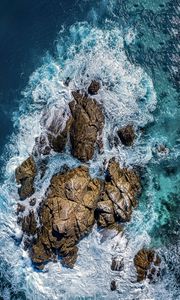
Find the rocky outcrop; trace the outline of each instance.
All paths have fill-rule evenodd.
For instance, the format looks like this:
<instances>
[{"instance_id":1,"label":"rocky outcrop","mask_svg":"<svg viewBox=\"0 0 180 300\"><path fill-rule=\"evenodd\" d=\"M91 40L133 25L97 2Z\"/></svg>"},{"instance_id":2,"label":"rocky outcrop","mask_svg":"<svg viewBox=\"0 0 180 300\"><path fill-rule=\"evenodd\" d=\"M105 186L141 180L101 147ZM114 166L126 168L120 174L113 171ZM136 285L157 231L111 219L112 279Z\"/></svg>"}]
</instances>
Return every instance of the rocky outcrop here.
<instances>
[{"instance_id":1,"label":"rocky outcrop","mask_svg":"<svg viewBox=\"0 0 180 300\"><path fill-rule=\"evenodd\" d=\"M100 83L97 81L93 80L88 88L88 93L91 95L96 95L98 92L100 88Z\"/></svg>"},{"instance_id":2,"label":"rocky outcrop","mask_svg":"<svg viewBox=\"0 0 180 300\"><path fill-rule=\"evenodd\" d=\"M23 200L31 196L34 192L34 179L36 175L36 165L34 160L32 156L31 156L27 159L16 169L15 174L16 179L17 183L21 185L21 186L18 190L19 195L21 200Z\"/></svg>"},{"instance_id":3,"label":"rocky outcrop","mask_svg":"<svg viewBox=\"0 0 180 300\"><path fill-rule=\"evenodd\" d=\"M136 195L140 190L140 183L139 178L133 170L129 170L125 168L121 169L116 161L112 160L109 163L106 173L106 178L103 190L100 196L100 200L98 203L96 213L98 225L102 227L106 227L111 225L117 221L124 222L129 221L132 213L132 208L136 206Z\"/></svg>"},{"instance_id":4,"label":"rocky outcrop","mask_svg":"<svg viewBox=\"0 0 180 300\"><path fill-rule=\"evenodd\" d=\"M98 104L96 100L90 99L85 95L81 94L78 92L73 92L73 96L75 100L70 103L70 107L73 119L70 130L70 138L72 146L72 154L80 160L85 162L92 159L94 153L95 147L102 132L104 122L104 118L102 110L102 107Z\"/></svg>"},{"instance_id":5,"label":"rocky outcrop","mask_svg":"<svg viewBox=\"0 0 180 300\"><path fill-rule=\"evenodd\" d=\"M39 211L40 228L36 231L38 232L36 241L32 246L30 253L33 263L41 267L48 261L53 258L54 252L62 257L62 263L69 267L73 267L77 257L77 250L78 252L77 244L81 238L91 230L95 220L94 215L94 211L96 207L100 191L100 184L99 180L90 178L87 167L82 166L75 169L70 170L63 174L58 174L53 176L51 183L46 194L46 198L43 202ZM23 226L27 234L28 224L32 223L32 217L28 216L25 220L25 226Z\"/></svg>"},{"instance_id":6,"label":"rocky outcrop","mask_svg":"<svg viewBox=\"0 0 180 300\"><path fill-rule=\"evenodd\" d=\"M133 144L135 137L135 133L132 125L127 125L127 126L122 128L117 131L119 132L117 132L120 139L123 145L127 146L131 146Z\"/></svg>"},{"instance_id":7,"label":"rocky outcrop","mask_svg":"<svg viewBox=\"0 0 180 300\"><path fill-rule=\"evenodd\" d=\"M152 281L155 277L160 275L160 265L161 261L160 257L156 254L154 250L142 249L135 255L134 260L134 264L136 268L137 274L137 281L141 281L147 278L151 280Z\"/></svg>"}]
</instances>

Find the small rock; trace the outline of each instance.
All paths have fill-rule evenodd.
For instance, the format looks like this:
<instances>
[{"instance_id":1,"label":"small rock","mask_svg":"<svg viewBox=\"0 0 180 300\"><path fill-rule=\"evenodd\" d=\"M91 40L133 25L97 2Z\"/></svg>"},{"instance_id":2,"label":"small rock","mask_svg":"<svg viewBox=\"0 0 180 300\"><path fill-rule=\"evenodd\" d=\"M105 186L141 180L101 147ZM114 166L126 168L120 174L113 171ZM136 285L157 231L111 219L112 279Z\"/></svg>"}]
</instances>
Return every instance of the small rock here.
<instances>
[{"instance_id":1,"label":"small rock","mask_svg":"<svg viewBox=\"0 0 180 300\"><path fill-rule=\"evenodd\" d=\"M160 257L156 254L154 250L141 249L135 256L134 259L134 264L136 268L137 274L137 281L141 281L147 278L151 280L151 282L160 271L160 268L159 268L161 261Z\"/></svg>"},{"instance_id":2,"label":"small rock","mask_svg":"<svg viewBox=\"0 0 180 300\"><path fill-rule=\"evenodd\" d=\"M111 287L111 291L115 291L117 289L116 282L117 281L113 280L111 282L110 289Z\"/></svg>"},{"instance_id":3,"label":"small rock","mask_svg":"<svg viewBox=\"0 0 180 300\"><path fill-rule=\"evenodd\" d=\"M123 269L124 265L123 259L121 258L122 259L118 259L117 257L112 259L111 270L114 271L121 271Z\"/></svg>"},{"instance_id":4,"label":"small rock","mask_svg":"<svg viewBox=\"0 0 180 300\"><path fill-rule=\"evenodd\" d=\"M97 81L93 80L88 88L88 93L91 95L96 95L98 92L100 88L100 83Z\"/></svg>"},{"instance_id":5,"label":"small rock","mask_svg":"<svg viewBox=\"0 0 180 300\"><path fill-rule=\"evenodd\" d=\"M31 207L32 206L35 206L36 202L36 199L34 198L32 198L29 203Z\"/></svg>"},{"instance_id":6,"label":"small rock","mask_svg":"<svg viewBox=\"0 0 180 300\"><path fill-rule=\"evenodd\" d=\"M17 205L17 215L20 213L25 211L25 206L19 203Z\"/></svg>"},{"instance_id":7,"label":"small rock","mask_svg":"<svg viewBox=\"0 0 180 300\"><path fill-rule=\"evenodd\" d=\"M126 127L119 129L117 133L123 145L127 146L131 146L133 144L135 137L135 133L132 125L127 125Z\"/></svg>"}]
</instances>

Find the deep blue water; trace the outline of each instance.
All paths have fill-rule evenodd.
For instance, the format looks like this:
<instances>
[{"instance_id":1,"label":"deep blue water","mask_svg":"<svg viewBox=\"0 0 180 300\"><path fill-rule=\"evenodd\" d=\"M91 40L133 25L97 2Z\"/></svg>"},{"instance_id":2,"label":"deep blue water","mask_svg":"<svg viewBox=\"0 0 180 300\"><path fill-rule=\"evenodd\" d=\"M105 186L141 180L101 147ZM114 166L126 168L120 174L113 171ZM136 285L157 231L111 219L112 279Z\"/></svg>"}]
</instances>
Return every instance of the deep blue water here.
<instances>
[{"instance_id":1,"label":"deep blue water","mask_svg":"<svg viewBox=\"0 0 180 300\"><path fill-rule=\"evenodd\" d=\"M125 153L121 148L120 153L128 164L134 164L142 169L143 192L137 210L134 214L132 221L127 225L127 236L135 240L135 247L140 244L157 248L162 256L164 264L162 277L157 284L150 288L141 287L142 291L137 294L133 288L127 292L129 299L146 300L145 295L151 295L152 299L172 300L180 299L179 285L180 281L179 246L180 229L179 192L180 181L179 170L180 166L179 153L180 147L179 97L177 37L178 25L177 9L178 1L156 0L153 4L150 0L84 1L0 1L0 118L1 132L0 136L1 168L3 186L0 197L1 219L1 229L2 235L0 257L1 268L0 295L3 299L47 299L40 288L48 289L48 281L39 277L39 292L34 282L37 281L27 263L19 263L21 253L13 256L14 251L19 251L20 246L15 245L11 237L15 223L14 202L17 198L13 184L13 166L28 155L32 146L32 142L27 140L28 134L37 134L37 129L32 126L28 127L32 120L30 116L42 109L42 105L39 101L41 95L48 107L59 99L55 96L59 92L58 80L70 74L80 84L83 74L102 77L104 81L119 84L120 89L113 90L114 99L124 92L121 101L125 103L133 101L134 96L126 92L126 80L137 80L138 110L135 110L131 117L134 123L142 126L144 132L133 151ZM97 287L102 287L102 281L95 283L85 275L85 287L89 285L95 292L88 295L93 299L124 299L124 295L103 294ZM56 293L49 293L48 299L67 299L68 281L73 276L68 272L67 277L67 286L63 280L60 292L55 285ZM71 282L72 290L69 299L75 299L76 294L85 297L78 284ZM127 60L130 64L122 65L120 53L118 49L118 39L125 41L123 47L123 60ZM91 52L96 42L100 48L94 50L95 57L89 65L85 60ZM123 80L115 79L113 71L121 69ZM103 61L103 56L105 66L109 58L110 63L105 71L98 64L98 60ZM158 153L157 147L164 144L168 152L164 154ZM138 83L139 71L132 66L140 67L145 74ZM110 111L114 108L104 92L104 96ZM151 113L148 102L153 102L155 91L157 104L153 104ZM18 135L18 146L12 136L13 132ZM126 287L120 281L120 288L126 293ZM110 35L107 47L105 38L109 31ZM68 164L74 165L72 158L67 158ZM17 272L12 267L14 261L17 267ZM92 164L92 174L97 166ZM133 111L134 105L130 103L129 107ZM141 93L140 84L145 91ZM77 23L85 20L89 23ZM59 75L58 66L62 67ZM79 266L84 270L80 260ZM10 165L5 169L8 160ZM128 113L123 119L129 118ZM112 122L111 130L115 129ZM26 94L20 94L25 89ZM22 122L28 120L28 125ZM125 77L124 70L128 71ZM90 250L90 255L95 252ZM7 260L12 255L13 259ZM122 116L117 114L117 118ZM82 254L84 249L82 244Z\"/></svg>"}]
</instances>

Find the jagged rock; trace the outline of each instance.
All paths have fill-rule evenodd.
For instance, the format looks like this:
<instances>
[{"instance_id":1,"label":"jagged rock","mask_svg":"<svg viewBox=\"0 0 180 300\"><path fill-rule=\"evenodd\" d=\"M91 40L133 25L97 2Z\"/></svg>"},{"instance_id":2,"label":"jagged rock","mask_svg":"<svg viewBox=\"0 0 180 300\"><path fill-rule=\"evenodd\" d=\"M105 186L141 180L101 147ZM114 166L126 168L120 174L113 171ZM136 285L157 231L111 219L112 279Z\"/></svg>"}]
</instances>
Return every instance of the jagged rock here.
<instances>
[{"instance_id":1,"label":"jagged rock","mask_svg":"<svg viewBox=\"0 0 180 300\"><path fill-rule=\"evenodd\" d=\"M25 211L25 206L19 203L17 205L17 212L16 210L17 214L18 216L20 212L21 213Z\"/></svg>"},{"instance_id":2,"label":"jagged rock","mask_svg":"<svg viewBox=\"0 0 180 300\"><path fill-rule=\"evenodd\" d=\"M155 277L160 275L160 268L159 268L161 261L160 257L156 254L154 250L141 249L135 256L134 259L134 264L136 268L137 274L137 281L141 281L147 278L148 278L152 281Z\"/></svg>"},{"instance_id":3,"label":"jagged rock","mask_svg":"<svg viewBox=\"0 0 180 300\"><path fill-rule=\"evenodd\" d=\"M32 211L29 212L29 215L25 216L22 220L22 228L23 232L24 232L28 235L34 235L36 233L37 229L37 225L33 209Z\"/></svg>"},{"instance_id":4,"label":"jagged rock","mask_svg":"<svg viewBox=\"0 0 180 300\"><path fill-rule=\"evenodd\" d=\"M76 260L78 251L77 244L81 238L91 230L95 220L94 215L94 210L96 208L101 186L99 180L90 178L87 167L82 166L69 171L55 175L54 175L46 194L46 198L41 205L39 212L40 227L38 230L37 238L31 249L30 253L33 263L40 265L44 264L48 261L51 260L54 252L58 253L62 258L62 264L72 268Z\"/></svg>"},{"instance_id":5,"label":"jagged rock","mask_svg":"<svg viewBox=\"0 0 180 300\"><path fill-rule=\"evenodd\" d=\"M126 146L131 146L133 144L135 137L135 133L132 125L127 125L127 126L122 128L117 131L119 132L117 132L120 139L123 145L124 144Z\"/></svg>"},{"instance_id":6,"label":"jagged rock","mask_svg":"<svg viewBox=\"0 0 180 300\"><path fill-rule=\"evenodd\" d=\"M97 81L93 80L88 88L88 93L91 95L96 95L98 92L100 88L100 83Z\"/></svg>"},{"instance_id":7,"label":"jagged rock","mask_svg":"<svg viewBox=\"0 0 180 300\"><path fill-rule=\"evenodd\" d=\"M111 270L114 271L121 271L123 269L124 265L123 259L121 258L115 257L112 259Z\"/></svg>"},{"instance_id":8,"label":"jagged rock","mask_svg":"<svg viewBox=\"0 0 180 300\"><path fill-rule=\"evenodd\" d=\"M32 156L31 156L23 162L16 170L15 172L16 180L18 184L21 184L21 186L18 190L21 201L22 200L26 199L26 198L31 196L34 192L34 179L36 175L36 165L34 160Z\"/></svg>"},{"instance_id":9,"label":"jagged rock","mask_svg":"<svg viewBox=\"0 0 180 300\"><path fill-rule=\"evenodd\" d=\"M129 221L132 213L132 208L136 206L136 201L135 196L140 190L140 183L139 178L133 170L129 170L125 168L121 169L118 163L113 160L112 159L109 163L106 174L106 182L105 180L103 191L100 196L100 200L98 203L96 213L98 225L102 227L106 227L111 225L118 221L124 222Z\"/></svg>"},{"instance_id":10,"label":"jagged rock","mask_svg":"<svg viewBox=\"0 0 180 300\"><path fill-rule=\"evenodd\" d=\"M83 95L78 92L72 92L73 96L75 100L70 103L70 107L73 119L70 130L70 136L72 147L72 154L80 160L85 161L92 159L94 152L95 145L98 143L98 139L102 132L104 122L104 118L102 110L102 107L98 104L96 100L90 99L85 95Z\"/></svg>"}]
</instances>

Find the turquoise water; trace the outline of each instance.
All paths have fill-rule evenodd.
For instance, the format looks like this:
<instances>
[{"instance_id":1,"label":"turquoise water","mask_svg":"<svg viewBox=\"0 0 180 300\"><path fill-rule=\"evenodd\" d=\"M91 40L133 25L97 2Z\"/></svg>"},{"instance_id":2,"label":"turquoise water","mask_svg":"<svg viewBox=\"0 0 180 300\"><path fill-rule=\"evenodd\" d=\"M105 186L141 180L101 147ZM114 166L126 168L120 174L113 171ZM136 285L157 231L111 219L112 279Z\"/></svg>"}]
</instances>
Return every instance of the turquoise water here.
<instances>
[{"instance_id":1,"label":"turquoise water","mask_svg":"<svg viewBox=\"0 0 180 300\"><path fill-rule=\"evenodd\" d=\"M32 73L19 101L19 109L14 112L12 120L15 130L4 152L4 180L0 189L1 206L0 217L1 238L0 243L0 257L2 282L0 287L2 299L120 299L134 300L156 299L169 300L180 299L179 234L180 211L179 204L179 170L180 166L179 159L180 130L177 73L177 3L173 1L137 1L111 1L106 0L91 4L88 11L82 11L83 23L77 18L70 27L60 27L54 45L54 50L48 52L41 60L43 64ZM14 170L32 151L35 137L40 135L42 130L40 120L45 106L53 114L56 108L66 113L72 90L87 87L93 78L101 80L103 88L96 100L104 104L106 121L103 136L105 148L104 154L96 154L90 165L91 176L100 176L100 169L104 160L115 156L122 166L134 166L139 169L142 176L143 190L138 207L134 212L131 222L126 225L124 237L117 236L102 243L100 233L94 228L91 234L80 242L79 256L74 270L69 270L49 263L44 273L34 272L27 254L23 249L21 242L21 231L16 222L16 202L18 198L14 175ZM135 283L135 271L133 267L133 256L142 246L155 247L162 257L162 275L155 284ZM139 136L131 150L121 147L115 148L107 142L110 136L114 134L120 126L133 122ZM65 163L72 167L80 163L72 158L68 151L62 155L54 155L48 164L49 172L44 181L37 181L37 198L41 200L52 176ZM112 274L110 267L112 255L119 255L124 258L125 268L121 276ZM118 285L117 291L113 293L109 289L110 281L115 278ZM72 80L69 87L64 87L63 82L69 76ZM161 145L165 145L165 152L157 151Z\"/></svg>"}]
</instances>

